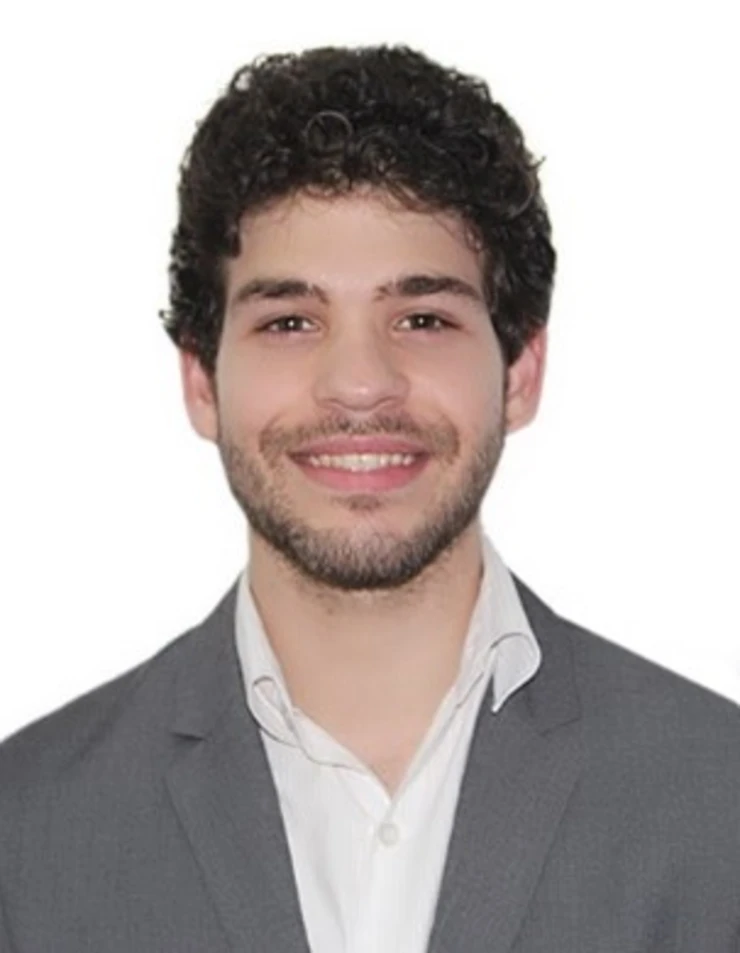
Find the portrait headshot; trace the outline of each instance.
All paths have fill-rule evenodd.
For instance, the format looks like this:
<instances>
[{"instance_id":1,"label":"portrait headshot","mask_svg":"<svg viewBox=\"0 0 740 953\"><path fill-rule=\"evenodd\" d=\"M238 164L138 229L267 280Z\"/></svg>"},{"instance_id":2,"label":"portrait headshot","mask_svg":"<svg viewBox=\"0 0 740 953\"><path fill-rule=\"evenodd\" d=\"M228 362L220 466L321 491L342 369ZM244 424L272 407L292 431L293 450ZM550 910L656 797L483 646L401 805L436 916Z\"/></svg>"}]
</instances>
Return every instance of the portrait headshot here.
<instances>
[{"instance_id":1,"label":"portrait headshot","mask_svg":"<svg viewBox=\"0 0 740 953\"><path fill-rule=\"evenodd\" d=\"M332 29L314 19L302 31L277 9L257 29L235 4L208 23L184 13L179 34L157 15L87 20L98 41L26 85L6 181L13 196L13 366L6 381L9 445L16 450L5 500L6 624L0 660L0 952L15 953L740 953L740 643L733 613L735 461L731 428L737 328L726 338L732 265L731 195L708 129L720 108L683 75L686 44L703 51L705 89L727 87L717 26L640 18L579 20L586 43L571 40L567 23L530 6L489 22L487 39L418 23L419 11L360 28L341 10ZM554 30L572 57L553 53Z\"/></svg>"}]
</instances>

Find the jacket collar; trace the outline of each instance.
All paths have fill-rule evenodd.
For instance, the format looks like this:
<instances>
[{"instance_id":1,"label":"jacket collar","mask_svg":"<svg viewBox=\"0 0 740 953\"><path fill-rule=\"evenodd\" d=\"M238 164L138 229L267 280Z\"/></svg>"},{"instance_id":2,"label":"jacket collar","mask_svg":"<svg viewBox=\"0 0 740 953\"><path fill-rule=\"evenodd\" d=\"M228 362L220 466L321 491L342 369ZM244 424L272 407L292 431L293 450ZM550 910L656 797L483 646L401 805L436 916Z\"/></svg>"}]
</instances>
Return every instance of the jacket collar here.
<instances>
[{"instance_id":1,"label":"jacket collar","mask_svg":"<svg viewBox=\"0 0 740 953\"><path fill-rule=\"evenodd\" d=\"M205 738L224 712L242 692L242 688L234 639L234 622L238 582L238 578L231 586L208 616L198 625L181 636L169 651L179 649L175 675L173 732L184 737Z\"/></svg>"}]
</instances>

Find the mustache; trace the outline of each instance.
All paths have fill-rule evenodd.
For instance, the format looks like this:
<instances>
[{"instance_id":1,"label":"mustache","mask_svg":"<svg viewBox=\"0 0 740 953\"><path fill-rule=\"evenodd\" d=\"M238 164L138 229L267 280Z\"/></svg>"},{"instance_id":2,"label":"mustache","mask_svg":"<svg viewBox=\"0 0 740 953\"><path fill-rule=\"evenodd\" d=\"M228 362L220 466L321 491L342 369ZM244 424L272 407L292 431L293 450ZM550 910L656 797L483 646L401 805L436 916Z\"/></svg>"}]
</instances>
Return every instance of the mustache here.
<instances>
[{"instance_id":1,"label":"mustache","mask_svg":"<svg viewBox=\"0 0 740 953\"><path fill-rule=\"evenodd\" d=\"M452 424L421 426L407 414L378 414L371 419L360 420L343 417L328 418L311 425L299 425L294 428L268 427L260 435L258 443L261 453L268 459L291 453L307 443L339 436L358 437L394 436L408 439L422 445L428 452L439 456L451 458L458 454L460 442L458 434Z\"/></svg>"}]
</instances>

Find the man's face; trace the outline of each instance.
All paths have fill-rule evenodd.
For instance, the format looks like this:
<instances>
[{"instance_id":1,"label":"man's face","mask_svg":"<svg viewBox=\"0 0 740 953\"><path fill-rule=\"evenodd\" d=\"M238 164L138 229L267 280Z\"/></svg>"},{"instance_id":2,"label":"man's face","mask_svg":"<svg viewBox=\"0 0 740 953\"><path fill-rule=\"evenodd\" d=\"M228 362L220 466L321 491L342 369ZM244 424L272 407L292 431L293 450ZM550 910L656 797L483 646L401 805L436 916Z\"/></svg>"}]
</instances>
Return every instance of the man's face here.
<instances>
[{"instance_id":1,"label":"man's face","mask_svg":"<svg viewBox=\"0 0 740 953\"><path fill-rule=\"evenodd\" d=\"M441 556L475 521L498 461L506 427L506 371L483 297L479 255L468 245L461 224L452 216L413 212L390 203L389 198L366 192L328 199L296 196L244 220L240 255L226 264L226 309L216 368L216 397L201 399L201 409L194 409L194 391L211 395L196 359L183 357L189 408L199 433L217 442L231 489L255 533L305 578L341 590L390 589L406 584Z\"/></svg>"}]
</instances>

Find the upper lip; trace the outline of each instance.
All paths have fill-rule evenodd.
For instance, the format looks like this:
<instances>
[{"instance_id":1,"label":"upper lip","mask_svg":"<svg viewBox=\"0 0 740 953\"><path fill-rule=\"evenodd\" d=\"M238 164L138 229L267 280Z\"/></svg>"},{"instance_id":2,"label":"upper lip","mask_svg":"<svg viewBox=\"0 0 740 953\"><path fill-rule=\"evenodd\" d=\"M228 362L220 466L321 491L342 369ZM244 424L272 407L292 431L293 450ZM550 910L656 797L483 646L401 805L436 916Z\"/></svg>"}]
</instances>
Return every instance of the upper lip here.
<instances>
[{"instance_id":1,"label":"upper lip","mask_svg":"<svg viewBox=\"0 0 740 953\"><path fill-rule=\"evenodd\" d=\"M426 453L423 447L415 443L390 437L378 436L374 437L344 437L319 441L305 445L295 452L294 456L308 456L360 454L410 454L417 455Z\"/></svg>"}]
</instances>

